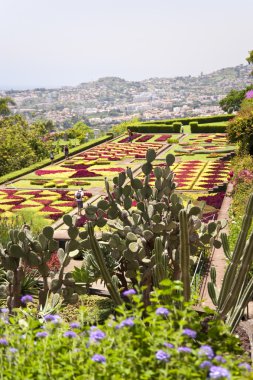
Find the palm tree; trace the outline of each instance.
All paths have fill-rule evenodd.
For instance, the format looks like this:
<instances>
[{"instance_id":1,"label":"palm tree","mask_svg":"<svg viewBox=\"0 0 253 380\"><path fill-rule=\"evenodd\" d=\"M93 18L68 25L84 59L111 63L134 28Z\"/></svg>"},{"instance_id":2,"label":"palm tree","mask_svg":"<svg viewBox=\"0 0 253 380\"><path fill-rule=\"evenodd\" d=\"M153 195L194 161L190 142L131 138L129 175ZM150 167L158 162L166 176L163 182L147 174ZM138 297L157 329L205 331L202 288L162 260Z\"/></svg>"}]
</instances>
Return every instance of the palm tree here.
<instances>
[{"instance_id":1,"label":"palm tree","mask_svg":"<svg viewBox=\"0 0 253 380\"><path fill-rule=\"evenodd\" d=\"M0 116L7 116L11 114L11 111L8 105L15 105L15 103L13 99L9 97L2 97L4 98L0 98Z\"/></svg>"}]
</instances>

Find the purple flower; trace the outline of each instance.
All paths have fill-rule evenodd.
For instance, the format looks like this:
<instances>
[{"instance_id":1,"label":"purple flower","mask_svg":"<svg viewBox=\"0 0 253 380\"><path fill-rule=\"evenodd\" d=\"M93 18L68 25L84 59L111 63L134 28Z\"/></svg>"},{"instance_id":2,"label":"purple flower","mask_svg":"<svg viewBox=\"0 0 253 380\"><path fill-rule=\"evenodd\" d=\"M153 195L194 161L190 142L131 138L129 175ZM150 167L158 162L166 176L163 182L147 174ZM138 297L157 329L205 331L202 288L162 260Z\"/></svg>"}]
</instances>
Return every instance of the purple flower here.
<instances>
[{"instance_id":1,"label":"purple flower","mask_svg":"<svg viewBox=\"0 0 253 380\"><path fill-rule=\"evenodd\" d=\"M156 353L156 355L155 355L157 360L168 362L168 361L170 357L170 355L162 350L158 350Z\"/></svg>"},{"instance_id":2,"label":"purple flower","mask_svg":"<svg viewBox=\"0 0 253 380\"><path fill-rule=\"evenodd\" d=\"M56 323L60 320L60 316L56 315L49 314L45 316L44 315L44 320L47 322L52 322Z\"/></svg>"},{"instance_id":3,"label":"purple flower","mask_svg":"<svg viewBox=\"0 0 253 380\"><path fill-rule=\"evenodd\" d=\"M7 308L1 308L0 311L2 313L8 313L9 311L9 309Z\"/></svg>"},{"instance_id":4,"label":"purple flower","mask_svg":"<svg viewBox=\"0 0 253 380\"><path fill-rule=\"evenodd\" d=\"M212 359L214 357L214 353L212 347L208 345L204 345L202 346L201 346L198 352L199 355L202 356L206 356L209 358L207 359Z\"/></svg>"},{"instance_id":5,"label":"purple flower","mask_svg":"<svg viewBox=\"0 0 253 380\"><path fill-rule=\"evenodd\" d=\"M246 94L246 96L245 94L246 99L252 99L253 97L253 90L249 90Z\"/></svg>"},{"instance_id":6,"label":"purple flower","mask_svg":"<svg viewBox=\"0 0 253 380\"><path fill-rule=\"evenodd\" d=\"M4 338L1 338L0 341L0 345L4 346L8 345L8 341Z\"/></svg>"},{"instance_id":7,"label":"purple flower","mask_svg":"<svg viewBox=\"0 0 253 380\"><path fill-rule=\"evenodd\" d=\"M241 363L237 366L240 368L242 368L250 372L252 368L251 367L249 363L245 362Z\"/></svg>"},{"instance_id":8,"label":"purple flower","mask_svg":"<svg viewBox=\"0 0 253 380\"><path fill-rule=\"evenodd\" d=\"M48 336L48 332L44 331L40 332L39 331L36 335L37 338L43 338Z\"/></svg>"},{"instance_id":9,"label":"purple flower","mask_svg":"<svg viewBox=\"0 0 253 380\"><path fill-rule=\"evenodd\" d=\"M91 328L90 334L90 338L91 340L96 342L101 340L105 338L106 334L102 331L93 327L94 328Z\"/></svg>"},{"instance_id":10,"label":"purple flower","mask_svg":"<svg viewBox=\"0 0 253 380\"><path fill-rule=\"evenodd\" d=\"M119 329L125 327L132 327L134 324L134 318L132 317L130 317L126 319L121 322L120 323L120 324L116 326L116 329Z\"/></svg>"},{"instance_id":11,"label":"purple flower","mask_svg":"<svg viewBox=\"0 0 253 380\"><path fill-rule=\"evenodd\" d=\"M9 351L12 353L14 353L18 352L18 349L12 347L10 349L9 347Z\"/></svg>"},{"instance_id":12,"label":"purple flower","mask_svg":"<svg viewBox=\"0 0 253 380\"><path fill-rule=\"evenodd\" d=\"M226 361L221 355L217 355L214 357L214 361L215 360L221 363L226 363Z\"/></svg>"},{"instance_id":13,"label":"purple flower","mask_svg":"<svg viewBox=\"0 0 253 380\"><path fill-rule=\"evenodd\" d=\"M190 337L194 339L196 338L197 334L197 332L191 329L187 328L183 330L183 335L189 336Z\"/></svg>"},{"instance_id":14,"label":"purple flower","mask_svg":"<svg viewBox=\"0 0 253 380\"><path fill-rule=\"evenodd\" d=\"M130 296L136 294L136 293L135 289L128 289L130 290L126 290L121 294L124 296Z\"/></svg>"},{"instance_id":15,"label":"purple flower","mask_svg":"<svg viewBox=\"0 0 253 380\"><path fill-rule=\"evenodd\" d=\"M209 377L212 379L222 379L224 378L229 379L231 378L230 373L227 369L219 366L213 366L210 368Z\"/></svg>"},{"instance_id":16,"label":"purple flower","mask_svg":"<svg viewBox=\"0 0 253 380\"><path fill-rule=\"evenodd\" d=\"M183 347L178 347L178 352L181 353L181 352L184 353L191 353L192 352L191 348L185 347L181 346Z\"/></svg>"},{"instance_id":17,"label":"purple flower","mask_svg":"<svg viewBox=\"0 0 253 380\"><path fill-rule=\"evenodd\" d=\"M23 304L27 304L29 302L33 302L33 297L30 295L25 295L21 297L21 301Z\"/></svg>"},{"instance_id":18,"label":"purple flower","mask_svg":"<svg viewBox=\"0 0 253 380\"><path fill-rule=\"evenodd\" d=\"M66 331L63 335L64 337L69 338L76 338L77 336L77 334L73 331Z\"/></svg>"},{"instance_id":19,"label":"purple flower","mask_svg":"<svg viewBox=\"0 0 253 380\"><path fill-rule=\"evenodd\" d=\"M106 362L106 358L102 355L98 354L94 354L96 355L93 355L92 360L99 363L104 363Z\"/></svg>"},{"instance_id":20,"label":"purple flower","mask_svg":"<svg viewBox=\"0 0 253 380\"><path fill-rule=\"evenodd\" d=\"M155 314L156 312L156 315L166 316L170 313L168 309L164 307L159 307L158 309L157 307Z\"/></svg>"},{"instance_id":21,"label":"purple flower","mask_svg":"<svg viewBox=\"0 0 253 380\"><path fill-rule=\"evenodd\" d=\"M78 322L73 322L71 323L70 324L71 329L72 328L76 328L76 329L80 328L80 323Z\"/></svg>"},{"instance_id":22,"label":"purple flower","mask_svg":"<svg viewBox=\"0 0 253 380\"><path fill-rule=\"evenodd\" d=\"M174 348L174 345L170 343L165 342L164 345L165 347L170 348Z\"/></svg>"},{"instance_id":23,"label":"purple flower","mask_svg":"<svg viewBox=\"0 0 253 380\"><path fill-rule=\"evenodd\" d=\"M207 368L208 366L208 368L212 366L212 363L209 361L203 361L200 365L199 367L202 369Z\"/></svg>"}]
</instances>

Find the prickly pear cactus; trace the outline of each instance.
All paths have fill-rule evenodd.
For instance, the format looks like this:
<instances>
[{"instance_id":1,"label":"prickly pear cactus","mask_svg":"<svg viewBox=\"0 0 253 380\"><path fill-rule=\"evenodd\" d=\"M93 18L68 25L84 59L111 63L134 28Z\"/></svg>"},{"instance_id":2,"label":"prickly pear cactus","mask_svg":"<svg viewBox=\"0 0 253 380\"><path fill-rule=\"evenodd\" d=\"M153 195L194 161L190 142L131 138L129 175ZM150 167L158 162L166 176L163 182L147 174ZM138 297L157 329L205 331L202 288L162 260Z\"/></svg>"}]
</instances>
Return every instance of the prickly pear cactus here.
<instances>
[{"instance_id":1,"label":"prickly pear cactus","mask_svg":"<svg viewBox=\"0 0 253 380\"><path fill-rule=\"evenodd\" d=\"M94 226L102 227L108 225L106 232L102 231L100 242L108 246L112 256L118 260L119 266L117 274L121 285L124 289L130 279L133 285L137 284L137 273L141 273L141 284L147 287L147 295L151 291L153 284L157 285L164 278L169 276L173 279L181 279L181 273L187 272L180 269L180 263L190 263L190 259L181 261L180 257L181 253L185 254L186 250L180 248L180 229L187 229L189 244L187 251L190 255L197 255L200 249L210 244L216 245L220 242L215 237L220 227L218 223L213 222L208 227L201 222L201 208L193 206L189 201L185 209L185 222L180 225L179 216L184 207L182 199L175 193L176 185L171 167L176 159L171 153L167 155L164 168L153 164L156 157L154 149L149 149L146 154L146 162L142 167L143 179L135 178L130 167L113 179L113 189L110 188L109 182L105 178L105 185L108 197L99 201L96 206L88 205L86 209L86 216ZM81 244L86 248L91 248L88 236ZM156 183L150 185L154 177Z\"/></svg>"},{"instance_id":2,"label":"prickly pear cactus","mask_svg":"<svg viewBox=\"0 0 253 380\"><path fill-rule=\"evenodd\" d=\"M46 226L39 235L37 240L33 239L30 231L26 226L19 230L10 230L10 240L7 245L6 249L0 248L0 261L3 268L11 274L9 281L5 288L1 287L0 292L5 293L8 298L8 306L10 311L15 307L21 306L21 285L24 275L23 267L27 265L38 270L43 280L43 287L39 293L39 302L40 306L44 307L49 292L54 293L62 293L65 302L75 303L78 297L76 291L76 285L70 274L64 274L64 270L69 263L72 257L75 257L79 253L80 243L76 240L79 232L72 222L72 218L68 215L65 215L64 220L68 227L69 240L66 244L65 250L58 248L58 242L53 239L54 229L50 226ZM47 263L56 250L61 265L58 273L49 279L50 270Z\"/></svg>"}]
</instances>

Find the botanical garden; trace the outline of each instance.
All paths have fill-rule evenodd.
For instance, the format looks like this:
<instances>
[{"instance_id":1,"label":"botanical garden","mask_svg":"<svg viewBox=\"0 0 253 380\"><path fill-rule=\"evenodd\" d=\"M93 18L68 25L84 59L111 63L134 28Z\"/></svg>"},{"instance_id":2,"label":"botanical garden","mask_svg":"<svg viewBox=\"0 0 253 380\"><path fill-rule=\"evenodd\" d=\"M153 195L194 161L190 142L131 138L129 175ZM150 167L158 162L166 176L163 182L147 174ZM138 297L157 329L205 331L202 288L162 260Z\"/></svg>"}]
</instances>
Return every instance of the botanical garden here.
<instances>
[{"instance_id":1,"label":"botanical garden","mask_svg":"<svg viewBox=\"0 0 253 380\"><path fill-rule=\"evenodd\" d=\"M30 126L23 117L2 112L0 120L1 153L0 202L0 292L1 308L0 321L1 379L134 379L253 379L251 369L253 354L251 325L253 284L252 272L253 252L252 220L253 216L253 161L252 157L253 125L253 91L245 92L238 114L145 122L135 121L116 126L107 134L95 139L90 130L79 123L62 136L52 133L50 124L41 122ZM84 189L84 206L81 216L77 215L75 192L80 188ZM64 157L61 146L69 144L69 157ZM54 151L54 159L50 162L49 151ZM132 131L131 138L127 132L128 127Z\"/></svg>"}]
</instances>

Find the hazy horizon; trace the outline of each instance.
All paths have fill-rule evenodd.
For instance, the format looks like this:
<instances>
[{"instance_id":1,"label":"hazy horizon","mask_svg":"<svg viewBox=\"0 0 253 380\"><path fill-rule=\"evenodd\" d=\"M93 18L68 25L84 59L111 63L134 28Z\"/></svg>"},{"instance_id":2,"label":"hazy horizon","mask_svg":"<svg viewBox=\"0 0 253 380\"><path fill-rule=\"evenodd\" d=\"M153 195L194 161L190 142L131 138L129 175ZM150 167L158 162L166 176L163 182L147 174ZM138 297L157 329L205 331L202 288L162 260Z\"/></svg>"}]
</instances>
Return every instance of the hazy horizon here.
<instances>
[{"instance_id":1,"label":"hazy horizon","mask_svg":"<svg viewBox=\"0 0 253 380\"><path fill-rule=\"evenodd\" d=\"M50 89L68 87L74 87L79 85L83 83L90 83L94 81L97 81L104 78L117 78L122 79L128 82L135 81L140 82L138 81L143 81L151 79L160 78L165 78L186 77L190 76L193 77L197 77L201 75L201 73L197 74L199 75L182 75L166 77L157 77L159 76L154 77L146 78L138 80L122 78L123 77L110 76L106 76L97 78L93 80L87 81L81 81L80 83L70 84L67 85L63 84L56 86L49 86L37 85L33 86L33 85L29 86L21 85L15 88L11 86L9 87L2 87L0 84L0 90L7 91L12 91L10 90L16 91L35 90L33 89L41 88ZM223 69L227 69L235 67L235 66L230 66L228 67L222 67L208 73L203 73L203 75L213 74L212 73ZM246 64L238 64L237 66L242 65L247 66Z\"/></svg>"},{"instance_id":2,"label":"hazy horizon","mask_svg":"<svg viewBox=\"0 0 253 380\"><path fill-rule=\"evenodd\" d=\"M1 58L0 63L0 89L15 90L38 88L56 88L66 86L75 86L84 82L90 82L103 77L119 77L129 81L139 81L150 78L185 76L198 76L202 72L206 74L224 68L245 64L248 51L253 49L252 41L253 29L252 17L253 11L253 0L241 0L239 4L234 0L208 0L204 2L200 0L178 0L176 4L166 0L130 0L126 2L114 0L74 0L70 3L66 0L39 0L35 2L31 0L10 0L6 1L0 0L2 17L0 27L1 38L0 43Z\"/></svg>"}]
</instances>

